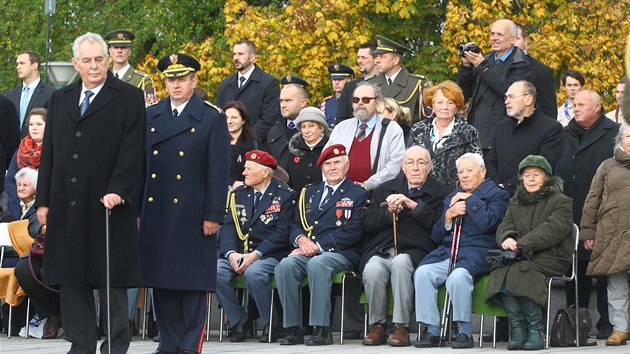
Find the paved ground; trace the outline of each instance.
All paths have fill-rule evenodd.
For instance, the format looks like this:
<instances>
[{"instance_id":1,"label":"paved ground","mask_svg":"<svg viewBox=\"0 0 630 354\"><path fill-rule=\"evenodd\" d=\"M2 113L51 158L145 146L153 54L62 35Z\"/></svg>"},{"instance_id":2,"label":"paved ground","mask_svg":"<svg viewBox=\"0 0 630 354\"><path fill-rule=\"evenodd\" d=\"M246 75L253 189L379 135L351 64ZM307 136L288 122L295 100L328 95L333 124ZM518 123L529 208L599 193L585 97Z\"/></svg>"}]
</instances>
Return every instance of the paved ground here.
<instances>
[{"instance_id":1,"label":"paved ground","mask_svg":"<svg viewBox=\"0 0 630 354\"><path fill-rule=\"evenodd\" d=\"M484 343L484 347L456 351L450 348L417 349L413 347L399 348L393 348L388 346L368 347L361 345L361 340L345 340L343 346L339 344L339 333L335 333L335 345L320 347L308 347L303 345L291 346L282 346L274 343L270 344L260 344L251 338L248 342L240 343L218 342L218 332L213 331L209 342L204 342L203 353L272 353L276 354L285 353L360 353L364 354L375 353L392 353L396 354L405 353L490 353L507 352L505 343L499 343L496 349L492 348L491 344ZM51 340L44 340L33 338L27 339L16 337L9 339L4 335L0 335L0 353L57 354L67 353L71 345L63 339ZM570 353L578 351L585 354L592 353L630 353L630 347L626 346L616 347L605 347L604 341L600 340L597 346L591 347L569 348L552 348L547 352L554 353ZM131 344L129 353L151 353L156 349L157 343L147 340L143 341L137 336Z\"/></svg>"}]
</instances>

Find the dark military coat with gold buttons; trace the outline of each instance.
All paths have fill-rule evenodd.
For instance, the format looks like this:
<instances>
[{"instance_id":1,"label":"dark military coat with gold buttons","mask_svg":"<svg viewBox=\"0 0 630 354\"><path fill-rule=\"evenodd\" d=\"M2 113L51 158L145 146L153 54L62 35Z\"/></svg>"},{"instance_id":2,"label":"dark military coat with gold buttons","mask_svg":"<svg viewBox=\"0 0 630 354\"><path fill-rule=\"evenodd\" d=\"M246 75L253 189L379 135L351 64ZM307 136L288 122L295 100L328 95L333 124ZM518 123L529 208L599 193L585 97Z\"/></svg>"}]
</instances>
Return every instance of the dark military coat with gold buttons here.
<instances>
[{"instance_id":1,"label":"dark military coat with gold buttons","mask_svg":"<svg viewBox=\"0 0 630 354\"><path fill-rule=\"evenodd\" d=\"M369 192L360 186L346 178L328 200L328 201L320 206L321 199L325 188L325 182L316 183L305 187L301 195L290 237L290 244L294 245L298 236L303 235L318 243L324 252L335 252L343 255L357 267L360 259L360 244L363 236L361 216L361 212L369 203ZM311 233L304 227L300 213L304 213L308 227L312 227Z\"/></svg>"},{"instance_id":2,"label":"dark military coat with gold buttons","mask_svg":"<svg viewBox=\"0 0 630 354\"><path fill-rule=\"evenodd\" d=\"M214 290L216 278L216 236L203 236L203 220L223 223L230 167L229 153L230 145L225 115L218 109L203 102L195 93L177 118L172 117L170 98L165 99L147 109L146 153L143 203L141 213L140 242L142 274L145 286L151 287L186 290Z\"/></svg>"},{"instance_id":3,"label":"dark military coat with gold buttons","mask_svg":"<svg viewBox=\"0 0 630 354\"><path fill-rule=\"evenodd\" d=\"M253 204L255 189L243 185L235 189L233 198L228 201L228 213L226 217L219 236L219 250L220 256L224 256L229 251L235 251L239 253L249 253L257 250L263 254L261 258L273 257L279 260L287 256L290 250L288 238L294 214L294 208L295 192L285 184L274 177L270 183L254 211ZM240 234L236 228L240 228Z\"/></svg>"}]
</instances>

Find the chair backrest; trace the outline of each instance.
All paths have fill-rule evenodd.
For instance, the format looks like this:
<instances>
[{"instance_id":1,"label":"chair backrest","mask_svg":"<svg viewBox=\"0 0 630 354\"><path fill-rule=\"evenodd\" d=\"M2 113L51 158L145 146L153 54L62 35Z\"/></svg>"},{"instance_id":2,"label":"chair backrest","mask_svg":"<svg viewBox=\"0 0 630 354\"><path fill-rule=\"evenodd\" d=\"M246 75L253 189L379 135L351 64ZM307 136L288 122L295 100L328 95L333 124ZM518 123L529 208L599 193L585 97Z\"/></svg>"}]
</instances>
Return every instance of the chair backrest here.
<instances>
[{"instance_id":1,"label":"chair backrest","mask_svg":"<svg viewBox=\"0 0 630 354\"><path fill-rule=\"evenodd\" d=\"M11 241L13 247L21 258L26 252L30 251L30 249L33 239L28 233L28 220L25 219L12 222L8 224L8 228L9 234Z\"/></svg>"}]
</instances>

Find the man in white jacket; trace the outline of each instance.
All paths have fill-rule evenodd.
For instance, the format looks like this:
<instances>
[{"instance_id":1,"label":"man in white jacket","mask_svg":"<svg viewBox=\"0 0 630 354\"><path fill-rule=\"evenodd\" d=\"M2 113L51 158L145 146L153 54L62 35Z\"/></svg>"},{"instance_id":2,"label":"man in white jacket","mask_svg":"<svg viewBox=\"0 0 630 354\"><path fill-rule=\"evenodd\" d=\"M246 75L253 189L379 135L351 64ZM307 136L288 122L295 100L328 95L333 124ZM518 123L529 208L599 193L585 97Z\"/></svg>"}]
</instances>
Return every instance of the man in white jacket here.
<instances>
[{"instance_id":1,"label":"man in white jacket","mask_svg":"<svg viewBox=\"0 0 630 354\"><path fill-rule=\"evenodd\" d=\"M326 147L336 144L342 144L347 148L350 164L347 177L353 181L361 185L368 190L373 190L382 183L394 178L398 174L402 158L405 150L403 132L399 125L395 122L382 117L376 112L377 99L381 98L380 89L373 83L366 81L358 84L352 98L354 113L354 118L348 119L335 126Z\"/></svg>"}]
</instances>

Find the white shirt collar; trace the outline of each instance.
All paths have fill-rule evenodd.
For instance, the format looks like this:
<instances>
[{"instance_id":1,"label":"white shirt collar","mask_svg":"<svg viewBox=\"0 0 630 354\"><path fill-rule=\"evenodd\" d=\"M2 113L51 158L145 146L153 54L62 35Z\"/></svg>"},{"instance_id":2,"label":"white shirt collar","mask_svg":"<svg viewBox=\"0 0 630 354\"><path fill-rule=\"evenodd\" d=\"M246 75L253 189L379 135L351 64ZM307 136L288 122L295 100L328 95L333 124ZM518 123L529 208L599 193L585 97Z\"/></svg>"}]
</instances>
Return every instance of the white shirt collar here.
<instances>
[{"instance_id":1,"label":"white shirt collar","mask_svg":"<svg viewBox=\"0 0 630 354\"><path fill-rule=\"evenodd\" d=\"M385 75L386 79L391 79L392 83L394 82L397 76L400 72L402 68L399 68L399 70L391 76L389 76Z\"/></svg>"},{"instance_id":2,"label":"white shirt collar","mask_svg":"<svg viewBox=\"0 0 630 354\"><path fill-rule=\"evenodd\" d=\"M174 106L172 100L171 103L171 112L175 109L177 109L178 113L178 117L182 113L186 106L189 101L189 100L183 103L179 106Z\"/></svg>"},{"instance_id":3,"label":"white shirt collar","mask_svg":"<svg viewBox=\"0 0 630 354\"><path fill-rule=\"evenodd\" d=\"M41 81L39 77L36 79L28 85L24 85L23 83L23 88L26 87L30 88L29 89L29 92L33 92L39 83Z\"/></svg>"},{"instance_id":4,"label":"white shirt collar","mask_svg":"<svg viewBox=\"0 0 630 354\"><path fill-rule=\"evenodd\" d=\"M242 74L239 71L238 74L238 78L240 82L240 77L245 77L246 81L249 80L250 77L253 71L254 71L255 65L252 65L251 67L246 73Z\"/></svg>"},{"instance_id":5,"label":"white shirt collar","mask_svg":"<svg viewBox=\"0 0 630 354\"><path fill-rule=\"evenodd\" d=\"M103 87L105 83L105 79L100 85L94 88L88 90L93 91L93 95L90 97L89 102L92 103L94 99ZM81 103L85 97L85 93L88 89L86 88L84 83L83 82L82 87L81 94L79 98L79 104L81 104Z\"/></svg>"},{"instance_id":6,"label":"white shirt collar","mask_svg":"<svg viewBox=\"0 0 630 354\"><path fill-rule=\"evenodd\" d=\"M123 78L130 67L130 66L129 62L126 66L121 69L122 70L117 71L112 68L113 75L114 74L118 74L118 78L121 79Z\"/></svg>"}]
</instances>

